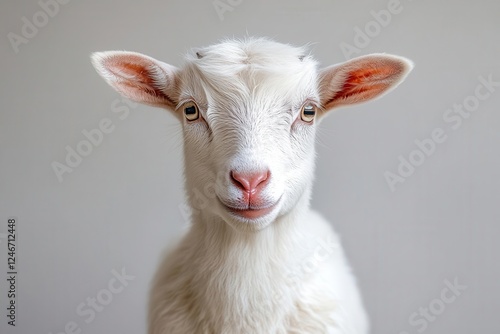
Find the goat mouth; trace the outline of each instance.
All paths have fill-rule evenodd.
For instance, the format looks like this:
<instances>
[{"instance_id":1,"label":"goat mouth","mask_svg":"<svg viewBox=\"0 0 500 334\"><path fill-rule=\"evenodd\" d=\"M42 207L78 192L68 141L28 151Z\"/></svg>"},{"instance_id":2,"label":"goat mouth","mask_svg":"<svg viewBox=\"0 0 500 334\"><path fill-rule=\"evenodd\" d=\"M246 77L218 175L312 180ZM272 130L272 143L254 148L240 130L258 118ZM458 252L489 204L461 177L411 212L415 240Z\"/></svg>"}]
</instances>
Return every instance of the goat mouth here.
<instances>
[{"instance_id":1,"label":"goat mouth","mask_svg":"<svg viewBox=\"0 0 500 334\"><path fill-rule=\"evenodd\" d=\"M260 218L266 215L272 211L275 205L273 205L273 206L265 208L259 209L238 209L227 207L233 214L243 217L247 219L255 219Z\"/></svg>"},{"instance_id":2,"label":"goat mouth","mask_svg":"<svg viewBox=\"0 0 500 334\"><path fill-rule=\"evenodd\" d=\"M256 207L237 208L227 205L221 200L219 199L220 203L230 212L234 215L247 219L252 220L257 219L263 217L273 211L278 204L279 200L270 206L254 208Z\"/></svg>"}]
</instances>

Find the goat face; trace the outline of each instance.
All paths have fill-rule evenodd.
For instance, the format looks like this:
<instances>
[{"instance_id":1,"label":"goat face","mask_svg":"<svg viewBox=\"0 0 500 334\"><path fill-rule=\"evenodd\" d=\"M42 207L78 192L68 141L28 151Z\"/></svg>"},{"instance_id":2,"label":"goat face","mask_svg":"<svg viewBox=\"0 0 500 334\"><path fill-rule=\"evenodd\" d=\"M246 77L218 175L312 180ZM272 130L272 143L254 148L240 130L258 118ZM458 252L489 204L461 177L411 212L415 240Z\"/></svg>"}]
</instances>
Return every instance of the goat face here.
<instances>
[{"instance_id":1,"label":"goat face","mask_svg":"<svg viewBox=\"0 0 500 334\"><path fill-rule=\"evenodd\" d=\"M183 115L183 125L188 189L199 189L190 195L195 198L204 193L205 199L192 201L195 210L202 202L205 210L210 210L235 227L246 229L259 229L265 227L279 215L287 213L302 196L308 196L314 168L314 136L320 104L315 63L310 57L301 57L300 48L279 52L273 64L266 64L268 54L264 51L233 53L210 48L198 52L198 56L191 58L182 75L178 112ZM202 191L208 187L211 191Z\"/></svg>"},{"instance_id":2,"label":"goat face","mask_svg":"<svg viewBox=\"0 0 500 334\"><path fill-rule=\"evenodd\" d=\"M358 103L378 97L398 85L411 69L412 63L401 57L377 54L361 57L317 71L315 62L303 48L297 48L263 39L249 39L244 41L230 40L189 54L185 67L179 69L138 53L114 51L94 54L92 58L95 67L108 83L123 95L136 101L171 109L183 124L186 184L190 203L196 214L211 214L219 217L237 229L258 230L267 226L279 216L289 213L299 202L307 204L313 177L315 129L319 120L326 111L339 106Z\"/></svg>"}]
</instances>

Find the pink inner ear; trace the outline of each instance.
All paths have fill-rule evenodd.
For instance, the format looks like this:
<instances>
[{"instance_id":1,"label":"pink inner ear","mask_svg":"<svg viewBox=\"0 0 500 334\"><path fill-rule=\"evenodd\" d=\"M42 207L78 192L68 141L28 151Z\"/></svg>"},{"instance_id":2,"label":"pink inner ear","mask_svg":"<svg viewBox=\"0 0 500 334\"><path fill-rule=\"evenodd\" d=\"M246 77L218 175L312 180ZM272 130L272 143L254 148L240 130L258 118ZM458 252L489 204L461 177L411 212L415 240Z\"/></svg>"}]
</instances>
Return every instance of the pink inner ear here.
<instances>
[{"instance_id":1,"label":"pink inner ear","mask_svg":"<svg viewBox=\"0 0 500 334\"><path fill-rule=\"evenodd\" d=\"M112 73L118 77L125 79L136 78L142 81L147 82L146 78L148 77L144 76L145 68L142 64L129 62L128 56L127 58L123 59L109 61L113 63L109 65L108 68Z\"/></svg>"},{"instance_id":2,"label":"pink inner ear","mask_svg":"<svg viewBox=\"0 0 500 334\"><path fill-rule=\"evenodd\" d=\"M119 57L117 59L113 58L106 60L104 64L108 71L116 77L118 89L133 98L133 95L139 94L141 99L146 100L143 102L155 103L159 100L165 100L171 105L177 104L163 91L163 87L160 86L157 81L161 70L157 65L146 62L142 58L131 55ZM167 80L165 74L162 79Z\"/></svg>"},{"instance_id":3,"label":"pink inner ear","mask_svg":"<svg viewBox=\"0 0 500 334\"><path fill-rule=\"evenodd\" d=\"M129 80L149 85L153 84L150 71L151 64L144 63L144 61L140 57L128 56L122 56L115 58L117 59L112 58L105 61L104 66L114 75L121 80L129 81Z\"/></svg>"},{"instance_id":4,"label":"pink inner ear","mask_svg":"<svg viewBox=\"0 0 500 334\"><path fill-rule=\"evenodd\" d=\"M404 69L401 65L392 61L382 62L364 61L357 64L356 69L342 71L345 77L343 80L339 90L334 93L333 95L324 105L330 108L339 105L357 103L365 101L376 97L384 92L397 82Z\"/></svg>"}]
</instances>

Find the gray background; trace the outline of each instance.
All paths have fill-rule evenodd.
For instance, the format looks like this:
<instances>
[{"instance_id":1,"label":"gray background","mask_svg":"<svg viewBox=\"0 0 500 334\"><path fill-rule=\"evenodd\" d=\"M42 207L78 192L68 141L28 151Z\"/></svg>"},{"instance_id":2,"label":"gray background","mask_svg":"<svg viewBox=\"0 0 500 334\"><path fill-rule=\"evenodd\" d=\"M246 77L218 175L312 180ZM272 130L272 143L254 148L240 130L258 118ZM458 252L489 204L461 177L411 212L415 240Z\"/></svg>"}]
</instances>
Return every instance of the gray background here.
<instances>
[{"instance_id":1,"label":"gray background","mask_svg":"<svg viewBox=\"0 0 500 334\"><path fill-rule=\"evenodd\" d=\"M232 0L231 10L218 17L212 0L186 1L70 1L15 52L7 36L11 32L22 36L23 16L30 20L41 8L37 1L3 1L0 7L0 69L2 76L0 84L0 257L1 333L61 333L68 322L74 321L84 333L144 333L148 285L162 250L179 237L188 226L183 217L181 127L167 111L136 105L123 120L111 109L119 97L92 69L88 54L100 50L134 50L179 66L190 47L209 45L224 37L269 36L279 41L300 45L312 42L312 51L323 66L345 61L340 43L354 44L355 27L362 29L374 18L370 12L386 9L389 1L294 0L272 1ZM337 110L322 123L318 140L318 166L312 206L330 219L340 234L359 280L375 334L417 333L421 327L410 324L409 316L432 303L437 306L447 279L468 287L429 324L424 333L500 333L499 310L499 204L500 86L455 131L442 118L447 109L473 95L480 75L500 82L499 1L459 1L401 0L402 10L359 51L359 55L382 51L412 58L416 66L406 82L389 95L369 104ZM12 215L18 218L18 325L14 330L6 324L6 221ZM393 193L384 179L384 171L396 172L400 155L407 158L416 148L414 140L428 138L434 128L442 128L448 137ZM103 118L109 118L115 126L72 173L65 174L59 183L51 165L54 161L64 163L67 145L73 148L85 138L81 131L95 129ZM124 269L136 278L88 323L75 312L78 305L107 287L113 271Z\"/></svg>"}]
</instances>

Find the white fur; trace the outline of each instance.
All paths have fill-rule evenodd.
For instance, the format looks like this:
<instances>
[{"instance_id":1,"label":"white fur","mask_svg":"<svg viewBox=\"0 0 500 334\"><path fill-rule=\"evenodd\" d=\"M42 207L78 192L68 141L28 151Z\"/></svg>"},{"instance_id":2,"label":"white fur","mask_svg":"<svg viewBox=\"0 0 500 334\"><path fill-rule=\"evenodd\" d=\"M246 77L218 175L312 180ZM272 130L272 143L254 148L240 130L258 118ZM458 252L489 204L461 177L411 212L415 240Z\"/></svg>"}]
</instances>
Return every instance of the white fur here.
<instances>
[{"instance_id":1,"label":"white fur","mask_svg":"<svg viewBox=\"0 0 500 334\"><path fill-rule=\"evenodd\" d=\"M400 83L411 68L411 62L399 57L382 55L365 56L318 72L316 63L305 48L298 48L264 39L230 40L188 54L185 65L180 69L136 53L110 52L94 54L94 66L110 85L129 98L172 110L182 122L184 137L185 175L187 196L193 211L190 231L160 265L151 290L149 316L149 334L225 333L303 333L368 334L368 322L354 278L349 268L337 235L324 219L309 208L314 168L314 141L317 124L327 110L336 106L356 103L380 96ZM231 180L231 171L253 172L266 169L270 171L270 180L263 190L260 202L263 207L275 205L265 216L252 220L234 215L222 203L240 206L242 199L241 191ZM307 103L316 104L321 112L311 124L300 120L301 107ZM201 115L198 121L188 122L183 115L183 104L190 101L197 103Z\"/></svg>"}]
</instances>

